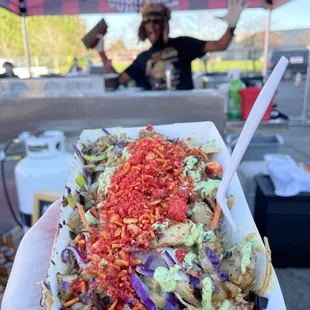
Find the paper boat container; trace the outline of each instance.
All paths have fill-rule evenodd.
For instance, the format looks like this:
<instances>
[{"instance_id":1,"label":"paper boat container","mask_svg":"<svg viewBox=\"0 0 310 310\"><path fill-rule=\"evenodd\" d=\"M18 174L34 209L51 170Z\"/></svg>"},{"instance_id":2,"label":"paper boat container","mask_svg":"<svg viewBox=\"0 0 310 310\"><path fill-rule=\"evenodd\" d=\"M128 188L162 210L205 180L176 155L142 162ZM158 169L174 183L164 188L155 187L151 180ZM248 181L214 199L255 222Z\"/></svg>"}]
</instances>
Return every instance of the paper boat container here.
<instances>
[{"instance_id":1,"label":"paper boat container","mask_svg":"<svg viewBox=\"0 0 310 310\"><path fill-rule=\"evenodd\" d=\"M223 151L214 157L222 165L225 172L230 156L223 140L215 126L212 122L200 122L198 123L187 123L156 126L154 128L157 132L164 134L172 138L186 138L191 137L199 143L204 143L209 140L216 139L217 147ZM238 243L243 241L251 233L263 248L263 243L252 217L237 175L235 175L231 183L229 190L229 194L233 194L235 198L235 203L231 211L232 215L237 227L237 233L232 237L232 241ZM61 260L60 256L63 249L67 246L70 239L68 227L64 224L59 231L53 249L50 266L48 272L48 281L50 282L53 300L53 304L52 309L58 310L61 306L60 302L57 296L58 292L58 287L56 279L56 274L65 272L67 267ZM272 273L268 287L264 296L269 298L268 310L281 310L286 308L281 290L274 269ZM261 288L266 268L266 262L265 253L258 251L256 266L256 279L257 288ZM67 185L73 190L76 188L75 178L82 168L82 163L75 153ZM84 130L81 134L80 139L90 141L94 141L99 137L105 134L101 128L96 130ZM107 130L112 134L118 134L125 131L130 138L137 138L139 130L143 127L135 128L113 128ZM72 208L66 207L61 210L60 223L62 224L67 220ZM80 150L80 144L76 145Z\"/></svg>"}]
</instances>

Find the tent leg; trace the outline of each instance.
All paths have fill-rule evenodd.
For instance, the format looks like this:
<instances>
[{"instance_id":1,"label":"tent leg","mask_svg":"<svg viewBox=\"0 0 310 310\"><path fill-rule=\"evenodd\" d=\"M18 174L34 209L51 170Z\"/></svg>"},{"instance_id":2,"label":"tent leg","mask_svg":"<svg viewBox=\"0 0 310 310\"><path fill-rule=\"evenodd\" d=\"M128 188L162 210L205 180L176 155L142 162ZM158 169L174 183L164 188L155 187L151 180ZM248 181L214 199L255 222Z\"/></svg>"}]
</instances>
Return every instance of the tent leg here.
<instances>
[{"instance_id":1,"label":"tent leg","mask_svg":"<svg viewBox=\"0 0 310 310\"><path fill-rule=\"evenodd\" d=\"M29 76L31 79L31 65L30 58L29 45L27 29L26 20L26 16L21 16L22 33L23 37L24 49L27 66L27 68L29 72Z\"/></svg>"},{"instance_id":2,"label":"tent leg","mask_svg":"<svg viewBox=\"0 0 310 310\"><path fill-rule=\"evenodd\" d=\"M308 59L307 73L306 77L304 99L301 118L302 123L307 123L307 114L306 116L307 111L308 97L309 93L310 75L310 45L308 45L307 48L309 54Z\"/></svg>"},{"instance_id":3,"label":"tent leg","mask_svg":"<svg viewBox=\"0 0 310 310\"><path fill-rule=\"evenodd\" d=\"M268 10L266 22L265 33L264 43L263 66L262 74L265 80L267 79L268 69L268 60L269 52L270 36L270 32L271 14L271 8L268 9Z\"/></svg>"}]
</instances>

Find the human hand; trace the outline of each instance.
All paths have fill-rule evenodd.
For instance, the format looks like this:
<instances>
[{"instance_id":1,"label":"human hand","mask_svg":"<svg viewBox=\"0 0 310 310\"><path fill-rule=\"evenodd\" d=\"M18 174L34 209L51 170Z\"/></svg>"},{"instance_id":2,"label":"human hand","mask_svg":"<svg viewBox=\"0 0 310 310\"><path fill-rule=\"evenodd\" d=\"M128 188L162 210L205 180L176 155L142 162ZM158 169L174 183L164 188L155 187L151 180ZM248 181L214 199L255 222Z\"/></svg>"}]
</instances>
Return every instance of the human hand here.
<instances>
[{"instance_id":1,"label":"human hand","mask_svg":"<svg viewBox=\"0 0 310 310\"><path fill-rule=\"evenodd\" d=\"M6 289L4 295L2 303L2 310L38 310L42 309L40 305L41 291L41 287L35 283L46 279L54 240L57 230L60 212L61 200L58 200L52 204L40 219L25 235L20 243Z\"/></svg>"},{"instance_id":2,"label":"human hand","mask_svg":"<svg viewBox=\"0 0 310 310\"><path fill-rule=\"evenodd\" d=\"M247 6L248 5L243 6L243 0L228 0L228 11L226 15L222 17L216 17L225 21L226 21L231 28L235 28L237 24L239 19L242 12Z\"/></svg>"},{"instance_id":3,"label":"human hand","mask_svg":"<svg viewBox=\"0 0 310 310\"><path fill-rule=\"evenodd\" d=\"M98 42L96 46L96 51L97 49L98 53L104 52L104 42L103 37L105 37L101 34L99 34L97 35L98 41Z\"/></svg>"}]
</instances>

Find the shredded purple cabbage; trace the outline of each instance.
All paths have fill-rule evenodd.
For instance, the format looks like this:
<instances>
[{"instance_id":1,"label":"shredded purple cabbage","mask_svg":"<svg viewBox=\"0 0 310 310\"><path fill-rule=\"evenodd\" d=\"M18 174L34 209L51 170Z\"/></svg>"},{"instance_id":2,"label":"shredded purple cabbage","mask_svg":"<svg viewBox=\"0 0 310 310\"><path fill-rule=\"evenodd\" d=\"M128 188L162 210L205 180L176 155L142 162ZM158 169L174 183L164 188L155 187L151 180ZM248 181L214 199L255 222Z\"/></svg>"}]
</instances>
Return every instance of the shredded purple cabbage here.
<instances>
[{"instance_id":1,"label":"shredded purple cabbage","mask_svg":"<svg viewBox=\"0 0 310 310\"><path fill-rule=\"evenodd\" d=\"M148 277L153 277L154 275L154 271L144 267L137 267L136 270L138 273Z\"/></svg>"},{"instance_id":2,"label":"shredded purple cabbage","mask_svg":"<svg viewBox=\"0 0 310 310\"><path fill-rule=\"evenodd\" d=\"M86 267L86 263L85 263L81 253L78 249L74 248L75 247L68 246L62 251L61 255L61 259L64 263L68 263L69 261L70 256L69 253L72 252L73 256L74 254L75 259L79 266L80 268L81 266L84 270Z\"/></svg>"},{"instance_id":3,"label":"shredded purple cabbage","mask_svg":"<svg viewBox=\"0 0 310 310\"><path fill-rule=\"evenodd\" d=\"M102 128L102 130L106 135L111 136L110 132L106 129L104 128Z\"/></svg>"},{"instance_id":4,"label":"shredded purple cabbage","mask_svg":"<svg viewBox=\"0 0 310 310\"><path fill-rule=\"evenodd\" d=\"M211 248L207 247L206 248L205 250L207 255L215 270L218 271L220 270L220 263L219 259L216 254Z\"/></svg>"},{"instance_id":5,"label":"shredded purple cabbage","mask_svg":"<svg viewBox=\"0 0 310 310\"><path fill-rule=\"evenodd\" d=\"M145 285L138 276L134 273L133 272L130 276L131 278L132 286L135 291L145 306L148 310L158 310L157 306L155 304L152 300L150 295Z\"/></svg>"},{"instance_id":6,"label":"shredded purple cabbage","mask_svg":"<svg viewBox=\"0 0 310 310\"><path fill-rule=\"evenodd\" d=\"M222 273L221 272L220 277L221 282L224 282L228 280L229 276L227 273Z\"/></svg>"},{"instance_id":7,"label":"shredded purple cabbage","mask_svg":"<svg viewBox=\"0 0 310 310\"><path fill-rule=\"evenodd\" d=\"M135 303L133 299L128 297L127 298L126 296L125 301L130 307L135 307Z\"/></svg>"},{"instance_id":8,"label":"shredded purple cabbage","mask_svg":"<svg viewBox=\"0 0 310 310\"><path fill-rule=\"evenodd\" d=\"M66 281L62 282L62 283L60 287L61 290L69 290L69 282Z\"/></svg>"},{"instance_id":9,"label":"shredded purple cabbage","mask_svg":"<svg viewBox=\"0 0 310 310\"><path fill-rule=\"evenodd\" d=\"M66 189L69 196L71 193L71 188L67 186L65 186Z\"/></svg>"},{"instance_id":10,"label":"shredded purple cabbage","mask_svg":"<svg viewBox=\"0 0 310 310\"><path fill-rule=\"evenodd\" d=\"M43 282L43 283L47 290L51 290L51 288L49 284L44 281Z\"/></svg>"},{"instance_id":11,"label":"shredded purple cabbage","mask_svg":"<svg viewBox=\"0 0 310 310\"><path fill-rule=\"evenodd\" d=\"M85 160L82 154L78 148L77 149L76 145L73 145L73 148L78 157L82 163L83 164L85 164Z\"/></svg>"},{"instance_id":12,"label":"shredded purple cabbage","mask_svg":"<svg viewBox=\"0 0 310 310\"><path fill-rule=\"evenodd\" d=\"M200 280L197 278L191 275L189 275L190 283L194 288L198 288L200 285Z\"/></svg>"},{"instance_id":13,"label":"shredded purple cabbage","mask_svg":"<svg viewBox=\"0 0 310 310\"><path fill-rule=\"evenodd\" d=\"M177 264L176 262L168 252L169 251L161 251L160 253L164 260L168 266L172 266Z\"/></svg>"},{"instance_id":14,"label":"shredded purple cabbage","mask_svg":"<svg viewBox=\"0 0 310 310\"><path fill-rule=\"evenodd\" d=\"M181 308L177 299L174 293L170 292L171 293L166 293L166 301L167 301L163 309L164 310L172 310L176 309L177 310L181 310Z\"/></svg>"},{"instance_id":15,"label":"shredded purple cabbage","mask_svg":"<svg viewBox=\"0 0 310 310\"><path fill-rule=\"evenodd\" d=\"M150 269L150 267L153 262L155 258L155 255L154 254L149 256L144 264L144 267L148 269L149 267Z\"/></svg>"},{"instance_id":16,"label":"shredded purple cabbage","mask_svg":"<svg viewBox=\"0 0 310 310\"><path fill-rule=\"evenodd\" d=\"M225 252L225 253L223 257L223 259L230 259L232 255L232 251L229 251Z\"/></svg>"}]
</instances>

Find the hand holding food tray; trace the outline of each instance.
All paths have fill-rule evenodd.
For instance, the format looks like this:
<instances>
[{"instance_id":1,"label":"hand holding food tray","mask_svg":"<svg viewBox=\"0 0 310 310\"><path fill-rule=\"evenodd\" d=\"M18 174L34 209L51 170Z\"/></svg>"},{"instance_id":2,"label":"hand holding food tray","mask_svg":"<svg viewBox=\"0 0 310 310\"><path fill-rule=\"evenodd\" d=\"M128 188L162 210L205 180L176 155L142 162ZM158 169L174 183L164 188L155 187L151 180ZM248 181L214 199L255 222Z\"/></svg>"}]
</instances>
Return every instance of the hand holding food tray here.
<instances>
[{"instance_id":1,"label":"hand holding food tray","mask_svg":"<svg viewBox=\"0 0 310 310\"><path fill-rule=\"evenodd\" d=\"M285 309L283 297L272 265L266 263L266 251L257 230L236 174L232 181L226 198L238 231L232 236L225 235L225 219L221 218L216 229L211 230L210 225L214 213L216 190L230 157L221 136L212 122L197 123L177 124L143 128L121 128L90 130L83 131L78 142L64 197L60 221L61 225L54 246L47 281L42 283L43 291L43 303L48 304L51 309L197 309L278 309ZM256 296L259 289L265 298ZM264 277L271 272L269 280Z\"/></svg>"}]
</instances>

